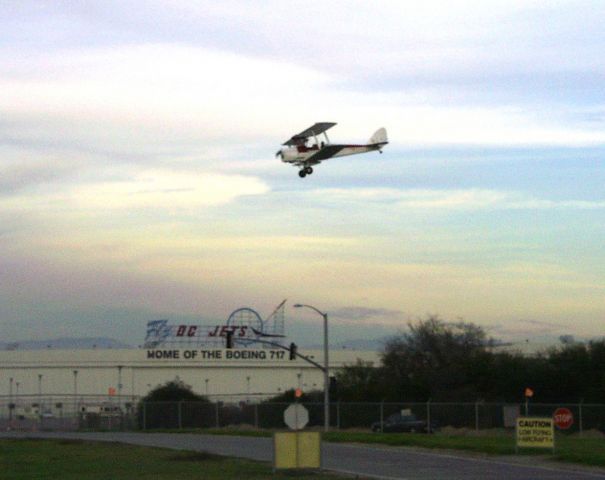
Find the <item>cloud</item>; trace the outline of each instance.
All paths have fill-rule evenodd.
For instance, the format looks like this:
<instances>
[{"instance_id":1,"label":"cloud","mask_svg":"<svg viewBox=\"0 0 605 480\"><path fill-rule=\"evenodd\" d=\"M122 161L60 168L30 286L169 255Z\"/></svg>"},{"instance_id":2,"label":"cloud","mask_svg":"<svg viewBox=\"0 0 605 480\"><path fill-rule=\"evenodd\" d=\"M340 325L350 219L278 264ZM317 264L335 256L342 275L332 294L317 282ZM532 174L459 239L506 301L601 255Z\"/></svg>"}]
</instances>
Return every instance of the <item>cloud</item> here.
<instances>
[{"instance_id":1,"label":"cloud","mask_svg":"<svg viewBox=\"0 0 605 480\"><path fill-rule=\"evenodd\" d=\"M571 329L566 325L546 321L530 319L515 319L503 324L491 325L485 328L492 335L496 335L501 338L507 340L515 340L524 339L541 340L547 338L555 339L561 335L568 334L573 332L578 333L578 328Z\"/></svg>"},{"instance_id":2,"label":"cloud","mask_svg":"<svg viewBox=\"0 0 605 480\"><path fill-rule=\"evenodd\" d=\"M341 307L330 311L330 316L336 318L355 322L360 321L362 322L376 320L393 320L393 318L399 318L405 315L403 311L384 308L376 308L356 306L350 306L348 307Z\"/></svg>"},{"instance_id":3,"label":"cloud","mask_svg":"<svg viewBox=\"0 0 605 480\"><path fill-rule=\"evenodd\" d=\"M55 158L53 162L44 163L34 162L29 159L24 159L19 164L4 162L4 165L0 164L0 197L11 195L16 193L41 184L52 182L69 175L74 171L75 167L74 163L62 161Z\"/></svg>"},{"instance_id":4,"label":"cloud","mask_svg":"<svg viewBox=\"0 0 605 480\"><path fill-rule=\"evenodd\" d=\"M156 211L168 211L181 212L203 207L210 207L229 203L242 196L267 194L269 187L258 178L247 176L204 173L179 173L168 170L144 170L122 180L104 181L64 186L57 192L51 187L41 192L17 196L4 202L4 209L9 210L30 211L35 210L39 212L48 208L52 210L85 211L98 213L112 211L125 211L141 209L152 209Z\"/></svg>"},{"instance_id":5,"label":"cloud","mask_svg":"<svg viewBox=\"0 0 605 480\"><path fill-rule=\"evenodd\" d=\"M550 200L534 198L524 193L484 189L454 189L450 190L430 189L406 189L378 188L360 188L340 189L336 188L316 190L311 195L326 198L330 198L336 201L347 201L394 204L407 209L464 210L490 210L579 209L605 209L605 201L561 200Z\"/></svg>"},{"instance_id":6,"label":"cloud","mask_svg":"<svg viewBox=\"0 0 605 480\"><path fill-rule=\"evenodd\" d=\"M401 145L592 145L605 143L605 134L599 122L585 123L580 113L570 117L559 108L543 110L523 104L472 105L454 102L421 86L393 89L374 86L358 90L342 88L348 73L301 61L295 56L272 58L173 42L70 49L31 54L24 59L7 50L0 50L0 88L4 94L0 102L5 118L0 130L3 137L22 144L49 144L98 153L111 151L116 158L138 154L152 158L162 155L182 156L184 145L187 155L220 145L225 147L260 145L267 150L310 123L319 119L347 119L340 129L342 138L366 139L373 129L383 125L387 127L393 143ZM402 66L410 63L403 58L385 64Z\"/></svg>"},{"instance_id":7,"label":"cloud","mask_svg":"<svg viewBox=\"0 0 605 480\"><path fill-rule=\"evenodd\" d=\"M98 184L79 186L66 195L84 208L103 210L148 208L177 210L220 205L230 202L241 196L266 194L270 188L259 178L236 175L176 173L171 171L152 170L139 173L131 180L120 182L105 182Z\"/></svg>"}]
</instances>

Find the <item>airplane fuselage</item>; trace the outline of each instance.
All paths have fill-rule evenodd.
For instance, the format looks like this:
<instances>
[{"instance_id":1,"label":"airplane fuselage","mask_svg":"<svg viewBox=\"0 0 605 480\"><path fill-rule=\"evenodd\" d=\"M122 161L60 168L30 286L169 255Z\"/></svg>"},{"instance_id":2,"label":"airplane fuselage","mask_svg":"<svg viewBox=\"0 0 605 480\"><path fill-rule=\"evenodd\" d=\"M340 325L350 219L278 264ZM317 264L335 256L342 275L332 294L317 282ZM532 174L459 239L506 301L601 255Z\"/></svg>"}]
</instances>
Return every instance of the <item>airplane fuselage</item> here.
<instances>
[{"instance_id":1,"label":"airplane fuselage","mask_svg":"<svg viewBox=\"0 0 605 480\"><path fill-rule=\"evenodd\" d=\"M298 147L286 147L281 149L281 155L282 162L298 165L303 165L307 163L307 160L318 152L320 148L306 148L302 149ZM342 149L330 156L329 158L334 158L380 150L380 147L376 145L343 145ZM308 163L316 163L312 161Z\"/></svg>"}]
</instances>

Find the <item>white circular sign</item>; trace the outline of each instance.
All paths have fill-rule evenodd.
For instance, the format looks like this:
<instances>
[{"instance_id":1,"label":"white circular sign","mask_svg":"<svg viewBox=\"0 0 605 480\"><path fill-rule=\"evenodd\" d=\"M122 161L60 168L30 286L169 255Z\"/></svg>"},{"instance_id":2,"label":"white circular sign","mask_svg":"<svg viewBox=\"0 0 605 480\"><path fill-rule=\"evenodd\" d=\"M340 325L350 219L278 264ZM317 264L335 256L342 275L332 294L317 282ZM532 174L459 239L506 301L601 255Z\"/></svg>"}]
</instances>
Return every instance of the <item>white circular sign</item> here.
<instances>
[{"instance_id":1,"label":"white circular sign","mask_svg":"<svg viewBox=\"0 0 605 480\"><path fill-rule=\"evenodd\" d=\"M289 428L293 430L299 430L304 428L308 424L309 418L308 410L301 404L291 404L284 412L284 421Z\"/></svg>"}]
</instances>

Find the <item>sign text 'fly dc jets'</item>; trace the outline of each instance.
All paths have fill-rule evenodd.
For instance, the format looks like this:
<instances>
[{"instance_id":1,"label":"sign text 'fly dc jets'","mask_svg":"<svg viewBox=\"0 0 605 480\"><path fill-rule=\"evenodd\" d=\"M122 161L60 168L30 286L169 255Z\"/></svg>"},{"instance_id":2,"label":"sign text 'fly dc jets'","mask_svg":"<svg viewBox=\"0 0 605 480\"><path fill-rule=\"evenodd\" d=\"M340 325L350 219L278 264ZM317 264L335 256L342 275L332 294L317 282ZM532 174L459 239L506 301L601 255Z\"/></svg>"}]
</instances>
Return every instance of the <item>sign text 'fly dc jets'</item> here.
<instances>
[{"instance_id":1,"label":"sign text 'fly dc jets'","mask_svg":"<svg viewBox=\"0 0 605 480\"><path fill-rule=\"evenodd\" d=\"M388 142L385 128L378 129L372 136L367 144L358 145L344 144L330 144L326 131L337 124L332 122L319 122L291 138L282 145L285 147L276 152L276 157L280 156L283 162L292 164L300 168L299 175L302 179L313 172L313 166L331 158L376 151L382 153L382 149ZM308 142L311 137L315 141L309 147ZM319 141L318 136L323 134L323 138Z\"/></svg>"}]
</instances>

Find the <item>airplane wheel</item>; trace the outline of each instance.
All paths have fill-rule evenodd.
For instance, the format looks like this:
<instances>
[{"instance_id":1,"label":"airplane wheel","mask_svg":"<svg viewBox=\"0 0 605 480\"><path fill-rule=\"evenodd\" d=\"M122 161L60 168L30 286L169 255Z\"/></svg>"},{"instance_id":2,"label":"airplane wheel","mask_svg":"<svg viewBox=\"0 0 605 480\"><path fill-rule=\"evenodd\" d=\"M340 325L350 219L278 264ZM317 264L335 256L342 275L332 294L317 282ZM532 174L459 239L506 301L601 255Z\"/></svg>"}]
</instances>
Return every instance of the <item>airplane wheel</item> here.
<instances>
[{"instance_id":1,"label":"airplane wheel","mask_svg":"<svg viewBox=\"0 0 605 480\"><path fill-rule=\"evenodd\" d=\"M306 174L310 175L311 174L313 173L313 168L311 167L306 167L305 170Z\"/></svg>"},{"instance_id":2,"label":"airplane wheel","mask_svg":"<svg viewBox=\"0 0 605 480\"><path fill-rule=\"evenodd\" d=\"M306 172L304 169L299 171L299 175L302 179L303 178L306 176Z\"/></svg>"}]
</instances>

